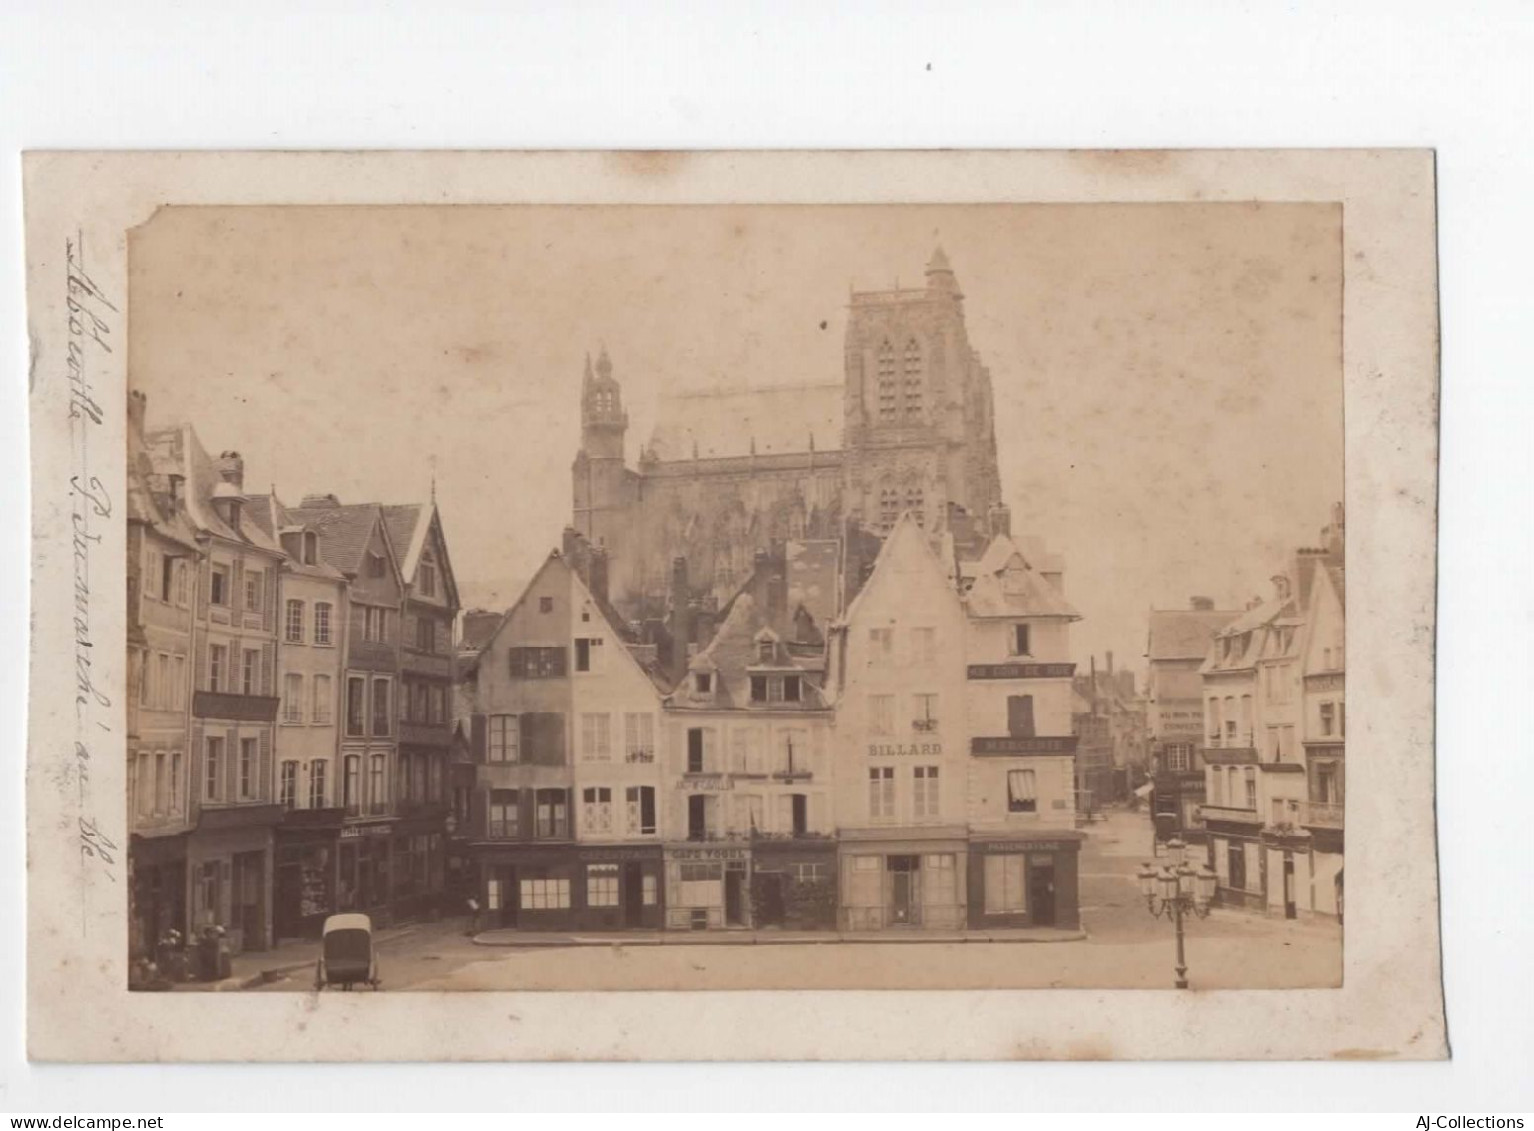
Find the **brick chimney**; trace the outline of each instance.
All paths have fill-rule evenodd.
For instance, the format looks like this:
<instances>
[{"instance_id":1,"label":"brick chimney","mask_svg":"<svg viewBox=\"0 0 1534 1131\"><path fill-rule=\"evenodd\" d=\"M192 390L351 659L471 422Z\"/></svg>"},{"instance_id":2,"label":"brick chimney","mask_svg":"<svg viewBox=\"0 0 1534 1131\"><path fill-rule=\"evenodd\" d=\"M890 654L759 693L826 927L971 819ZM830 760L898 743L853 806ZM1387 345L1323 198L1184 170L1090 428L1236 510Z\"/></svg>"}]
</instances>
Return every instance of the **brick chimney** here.
<instances>
[{"instance_id":1,"label":"brick chimney","mask_svg":"<svg viewBox=\"0 0 1534 1131\"><path fill-rule=\"evenodd\" d=\"M990 506L988 514L990 532L993 537L1003 535L1010 537L1012 532L1010 508L1004 502L997 502Z\"/></svg>"},{"instance_id":2,"label":"brick chimney","mask_svg":"<svg viewBox=\"0 0 1534 1131\"><path fill-rule=\"evenodd\" d=\"M608 596L609 560L605 547L592 547L589 554L586 583L591 592L602 602L607 602Z\"/></svg>"},{"instance_id":3,"label":"brick chimney","mask_svg":"<svg viewBox=\"0 0 1534 1131\"><path fill-rule=\"evenodd\" d=\"M1214 607L1214 603L1213 599L1203 596L1194 596L1190 598L1190 609L1194 611L1213 611Z\"/></svg>"},{"instance_id":4,"label":"brick chimney","mask_svg":"<svg viewBox=\"0 0 1534 1131\"><path fill-rule=\"evenodd\" d=\"M244 465L242 456L236 451L223 451L214 465L223 481L230 483L243 493Z\"/></svg>"}]
</instances>

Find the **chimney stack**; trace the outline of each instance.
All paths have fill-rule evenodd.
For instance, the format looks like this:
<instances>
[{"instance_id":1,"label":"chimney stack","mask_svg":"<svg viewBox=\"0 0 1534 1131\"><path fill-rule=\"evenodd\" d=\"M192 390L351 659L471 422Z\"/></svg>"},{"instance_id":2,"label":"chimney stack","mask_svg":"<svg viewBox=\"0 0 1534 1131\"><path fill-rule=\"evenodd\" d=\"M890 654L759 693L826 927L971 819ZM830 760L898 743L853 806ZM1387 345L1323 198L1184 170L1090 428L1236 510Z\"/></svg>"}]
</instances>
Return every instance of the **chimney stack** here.
<instances>
[{"instance_id":1,"label":"chimney stack","mask_svg":"<svg viewBox=\"0 0 1534 1131\"><path fill-rule=\"evenodd\" d=\"M1010 508L1004 503L998 502L991 505L988 516L990 528L990 532L993 537L1003 535L1010 537L1012 532Z\"/></svg>"},{"instance_id":2,"label":"chimney stack","mask_svg":"<svg viewBox=\"0 0 1534 1131\"><path fill-rule=\"evenodd\" d=\"M1194 611L1213 611L1214 607L1214 602L1211 598L1203 596L1193 596L1190 600L1190 608Z\"/></svg>"},{"instance_id":3,"label":"chimney stack","mask_svg":"<svg viewBox=\"0 0 1534 1131\"><path fill-rule=\"evenodd\" d=\"M130 390L127 401L127 422L130 434L142 440L145 430L145 422L147 407L147 399L145 394L136 390Z\"/></svg>"},{"instance_id":4,"label":"chimney stack","mask_svg":"<svg viewBox=\"0 0 1534 1131\"><path fill-rule=\"evenodd\" d=\"M1108 674L1111 680L1114 670L1114 665L1113 652L1108 649L1105 654L1107 675Z\"/></svg>"},{"instance_id":5,"label":"chimney stack","mask_svg":"<svg viewBox=\"0 0 1534 1131\"><path fill-rule=\"evenodd\" d=\"M243 493L244 462L239 452L235 451L223 451L216 462L216 468L223 481L231 484Z\"/></svg>"},{"instance_id":6,"label":"chimney stack","mask_svg":"<svg viewBox=\"0 0 1534 1131\"><path fill-rule=\"evenodd\" d=\"M608 587L609 565L608 556L604 546L590 548L588 574L586 581L589 589L598 600L605 603L608 599Z\"/></svg>"}]
</instances>

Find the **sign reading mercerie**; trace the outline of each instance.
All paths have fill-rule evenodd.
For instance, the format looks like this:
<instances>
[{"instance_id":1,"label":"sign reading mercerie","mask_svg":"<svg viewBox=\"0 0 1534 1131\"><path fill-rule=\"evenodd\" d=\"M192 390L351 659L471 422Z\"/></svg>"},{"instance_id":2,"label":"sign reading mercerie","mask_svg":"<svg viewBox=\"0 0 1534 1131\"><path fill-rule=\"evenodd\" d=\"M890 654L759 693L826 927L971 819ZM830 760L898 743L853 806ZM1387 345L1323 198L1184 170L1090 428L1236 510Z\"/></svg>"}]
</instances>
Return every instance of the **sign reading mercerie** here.
<instances>
[{"instance_id":1,"label":"sign reading mercerie","mask_svg":"<svg viewBox=\"0 0 1534 1131\"><path fill-rule=\"evenodd\" d=\"M976 755L1025 755L1070 754L1076 752L1077 736L1067 736L1018 736L974 737L971 743L971 752Z\"/></svg>"}]
</instances>

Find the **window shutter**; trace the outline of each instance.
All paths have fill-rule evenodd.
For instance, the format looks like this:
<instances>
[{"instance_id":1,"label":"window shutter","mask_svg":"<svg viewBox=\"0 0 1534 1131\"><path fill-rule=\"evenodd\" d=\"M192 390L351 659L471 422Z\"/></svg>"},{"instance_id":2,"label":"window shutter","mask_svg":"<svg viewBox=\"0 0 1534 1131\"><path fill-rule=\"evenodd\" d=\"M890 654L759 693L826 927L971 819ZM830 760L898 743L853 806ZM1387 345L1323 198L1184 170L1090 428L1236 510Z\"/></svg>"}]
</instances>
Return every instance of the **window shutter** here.
<instances>
[{"instance_id":1,"label":"window shutter","mask_svg":"<svg viewBox=\"0 0 1534 1131\"><path fill-rule=\"evenodd\" d=\"M484 764L487 760L487 718L485 714L476 713L471 716L470 725L472 759L476 763Z\"/></svg>"},{"instance_id":2,"label":"window shutter","mask_svg":"<svg viewBox=\"0 0 1534 1131\"><path fill-rule=\"evenodd\" d=\"M193 687L197 690L203 690L207 688L207 657L208 643L206 633L198 633L195 638L193 656Z\"/></svg>"},{"instance_id":3,"label":"window shutter","mask_svg":"<svg viewBox=\"0 0 1534 1131\"><path fill-rule=\"evenodd\" d=\"M233 727L226 730L223 754L224 762L220 768L223 779L223 788L220 799L226 804L239 801L238 785L239 741L239 731Z\"/></svg>"},{"instance_id":4,"label":"window shutter","mask_svg":"<svg viewBox=\"0 0 1534 1131\"><path fill-rule=\"evenodd\" d=\"M488 789L476 786L472 791L470 799L470 835L477 837L483 837L487 835L488 829Z\"/></svg>"},{"instance_id":5,"label":"window shutter","mask_svg":"<svg viewBox=\"0 0 1534 1131\"><path fill-rule=\"evenodd\" d=\"M271 696L276 694L275 683L275 645L268 641L261 646L261 663L262 667L260 685L264 695Z\"/></svg>"},{"instance_id":6,"label":"window shutter","mask_svg":"<svg viewBox=\"0 0 1534 1131\"><path fill-rule=\"evenodd\" d=\"M272 734L270 728L261 730L258 741L258 777L255 788L256 795L264 800L273 800L275 796L272 790Z\"/></svg>"},{"instance_id":7,"label":"window shutter","mask_svg":"<svg viewBox=\"0 0 1534 1131\"><path fill-rule=\"evenodd\" d=\"M204 558L197 562L197 615L205 620L209 611L209 594L212 570L211 559Z\"/></svg>"},{"instance_id":8,"label":"window shutter","mask_svg":"<svg viewBox=\"0 0 1534 1131\"><path fill-rule=\"evenodd\" d=\"M230 572L230 583L231 591L227 596L228 607L231 613L232 623L236 625L242 623L245 607L244 577L245 565L243 557L238 557L233 560Z\"/></svg>"},{"instance_id":9,"label":"window shutter","mask_svg":"<svg viewBox=\"0 0 1534 1131\"><path fill-rule=\"evenodd\" d=\"M555 654L555 661L553 668L555 676L562 677L568 673L568 660L567 649L562 647L553 650Z\"/></svg>"}]
</instances>

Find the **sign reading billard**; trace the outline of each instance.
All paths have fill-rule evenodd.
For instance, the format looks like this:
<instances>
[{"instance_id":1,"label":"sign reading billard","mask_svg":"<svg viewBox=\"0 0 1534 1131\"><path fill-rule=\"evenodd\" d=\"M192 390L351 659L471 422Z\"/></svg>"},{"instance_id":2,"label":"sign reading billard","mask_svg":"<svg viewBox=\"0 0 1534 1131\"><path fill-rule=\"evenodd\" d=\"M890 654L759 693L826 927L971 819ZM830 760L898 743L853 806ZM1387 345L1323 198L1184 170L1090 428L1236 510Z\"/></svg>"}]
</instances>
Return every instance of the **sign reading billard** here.
<instances>
[{"instance_id":1,"label":"sign reading billard","mask_svg":"<svg viewBox=\"0 0 1534 1131\"><path fill-rule=\"evenodd\" d=\"M968 678L974 680L989 680L1052 678L1069 677L1074 674L1075 663L1035 663L1014 662L1008 663L968 665Z\"/></svg>"}]
</instances>

